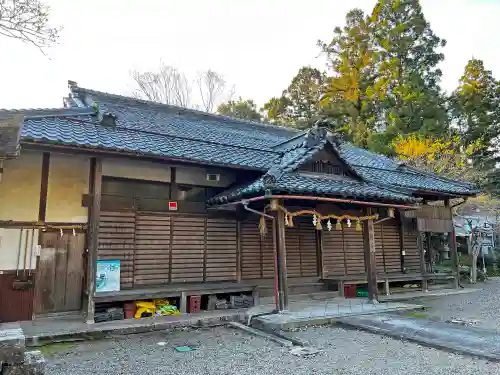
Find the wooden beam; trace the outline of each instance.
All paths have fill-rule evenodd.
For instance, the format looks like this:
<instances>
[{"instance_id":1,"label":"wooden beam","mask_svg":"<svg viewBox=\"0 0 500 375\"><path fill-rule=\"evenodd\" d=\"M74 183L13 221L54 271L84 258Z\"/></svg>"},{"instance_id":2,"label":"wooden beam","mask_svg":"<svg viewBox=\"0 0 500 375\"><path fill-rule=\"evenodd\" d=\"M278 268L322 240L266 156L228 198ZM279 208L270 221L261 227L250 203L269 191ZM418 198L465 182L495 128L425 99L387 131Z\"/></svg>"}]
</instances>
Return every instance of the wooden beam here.
<instances>
[{"instance_id":1,"label":"wooden beam","mask_svg":"<svg viewBox=\"0 0 500 375\"><path fill-rule=\"evenodd\" d=\"M50 159L50 155L48 152L44 152L42 158L41 184L40 191L39 209L38 220L40 222L45 222L46 218L47 201L48 191L49 175Z\"/></svg>"},{"instance_id":2,"label":"wooden beam","mask_svg":"<svg viewBox=\"0 0 500 375\"><path fill-rule=\"evenodd\" d=\"M422 289L423 293L428 291L428 287L427 280L425 276L427 272L426 270L425 253L424 242L423 244L422 234L419 230L417 233L417 245L419 250L420 256L420 271L423 277L421 287L422 285Z\"/></svg>"},{"instance_id":3,"label":"wooden beam","mask_svg":"<svg viewBox=\"0 0 500 375\"><path fill-rule=\"evenodd\" d=\"M451 230L448 234L448 244L450 252L450 257L452 264L453 272L455 276L454 283L454 288L459 288L459 260L457 246L455 228L452 224ZM449 199L445 200L445 205L450 211L451 217L453 214Z\"/></svg>"},{"instance_id":4,"label":"wooden beam","mask_svg":"<svg viewBox=\"0 0 500 375\"><path fill-rule=\"evenodd\" d=\"M90 208L89 223L89 230L87 256L87 290L88 294L87 315L87 323L89 324L94 323L95 307L96 273L96 267L98 247L98 235L100 220L102 181L102 160L98 158L91 158L91 171L90 192L92 196L92 204Z\"/></svg>"},{"instance_id":5,"label":"wooden beam","mask_svg":"<svg viewBox=\"0 0 500 375\"><path fill-rule=\"evenodd\" d=\"M179 198L179 192L178 185L176 181L176 167L170 167L171 174L170 183L170 200L177 201Z\"/></svg>"},{"instance_id":6,"label":"wooden beam","mask_svg":"<svg viewBox=\"0 0 500 375\"><path fill-rule=\"evenodd\" d=\"M272 213L274 217L273 226L273 230L275 231L276 239L276 247L278 268L279 282L279 294L280 310L285 312L288 308L288 304L289 300L288 295L287 270L286 259L285 225L285 218L283 210L273 211Z\"/></svg>"},{"instance_id":7,"label":"wooden beam","mask_svg":"<svg viewBox=\"0 0 500 375\"><path fill-rule=\"evenodd\" d=\"M324 267L323 252L323 231L320 231L316 230L316 244L317 260L317 264L318 276L322 279L326 278L325 277Z\"/></svg>"},{"instance_id":8,"label":"wooden beam","mask_svg":"<svg viewBox=\"0 0 500 375\"><path fill-rule=\"evenodd\" d=\"M363 234L365 257L366 270L367 274L368 288L368 298L370 302L374 303L378 302L377 270L376 263L376 253L375 236L374 223L373 219L363 221ZM371 215L371 209L367 209L366 215Z\"/></svg>"},{"instance_id":9,"label":"wooden beam","mask_svg":"<svg viewBox=\"0 0 500 375\"><path fill-rule=\"evenodd\" d=\"M405 232L404 228L403 217L399 211L397 215L398 219L398 225L400 240L400 252L401 270L404 274L406 272L405 261L406 252L405 251L405 243L404 238Z\"/></svg>"},{"instance_id":10,"label":"wooden beam","mask_svg":"<svg viewBox=\"0 0 500 375\"><path fill-rule=\"evenodd\" d=\"M241 222L238 218L237 222L236 233L237 238L236 259L236 278L238 282L241 281L242 277L241 273L242 265L241 243Z\"/></svg>"}]
</instances>

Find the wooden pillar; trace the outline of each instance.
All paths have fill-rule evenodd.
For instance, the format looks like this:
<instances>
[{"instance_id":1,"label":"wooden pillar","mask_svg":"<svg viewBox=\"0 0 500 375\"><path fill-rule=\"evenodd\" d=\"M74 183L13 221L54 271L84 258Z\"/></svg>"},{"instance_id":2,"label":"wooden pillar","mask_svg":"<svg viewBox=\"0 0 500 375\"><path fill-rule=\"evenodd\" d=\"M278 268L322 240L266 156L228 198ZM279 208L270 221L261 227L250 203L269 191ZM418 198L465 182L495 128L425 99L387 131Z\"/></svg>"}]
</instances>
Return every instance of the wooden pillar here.
<instances>
[{"instance_id":1,"label":"wooden pillar","mask_svg":"<svg viewBox=\"0 0 500 375\"><path fill-rule=\"evenodd\" d=\"M98 158L91 158L91 170L90 174L91 178L90 183L90 190L89 192L92 198L92 203L89 212L89 230L87 256L87 291L88 295L87 314L87 324L91 324L94 323L95 306L94 296L96 288L95 282L96 280L96 268L98 245L98 235L100 219L101 203L102 177L102 160Z\"/></svg>"},{"instance_id":2,"label":"wooden pillar","mask_svg":"<svg viewBox=\"0 0 500 375\"><path fill-rule=\"evenodd\" d=\"M50 165L50 154L46 152L43 153L42 164L41 181L40 194L39 207L38 222L45 223L46 219L47 199L48 195L49 171Z\"/></svg>"},{"instance_id":3,"label":"wooden pillar","mask_svg":"<svg viewBox=\"0 0 500 375\"><path fill-rule=\"evenodd\" d=\"M424 242L423 244L422 234L419 230L417 233L417 245L419 250L420 256L420 268L421 274L423 279L421 284L423 293L428 291L427 274L426 270L425 253Z\"/></svg>"},{"instance_id":4,"label":"wooden pillar","mask_svg":"<svg viewBox=\"0 0 500 375\"><path fill-rule=\"evenodd\" d=\"M377 272L376 267L376 253L375 238L374 223L373 219L363 221L363 229L364 251L366 267L368 286L368 298L370 302L374 303L378 302ZM371 209L367 209L367 215L371 215Z\"/></svg>"},{"instance_id":5,"label":"wooden pillar","mask_svg":"<svg viewBox=\"0 0 500 375\"><path fill-rule=\"evenodd\" d=\"M445 199L445 206L450 209L451 225L451 232L448 233L448 244L450 252L450 260L451 258L453 272L455 277L454 282L454 287L458 289L459 287L459 259L458 255L456 237L455 228L453 224L453 214L449 199Z\"/></svg>"},{"instance_id":6,"label":"wooden pillar","mask_svg":"<svg viewBox=\"0 0 500 375\"><path fill-rule=\"evenodd\" d=\"M400 242L400 251L401 269L402 273L406 273L405 256L406 256L405 245L404 236L405 238L404 217L404 211L399 211L398 214L398 219Z\"/></svg>"},{"instance_id":7,"label":"wooden pillar","mask_svg":"<svg viewBox=\"0 0 500 375\"><path fill-rule=\"evenodd\" d=\"M277 259L278 267L279 293L278 291L279 299L279 310L283 311L288 309L288 292L287 275L286 254L285 231L285 220L284 211L278 210L273 212L274 220L273 230L275 231Z\"/></svg>"}]
</instances>

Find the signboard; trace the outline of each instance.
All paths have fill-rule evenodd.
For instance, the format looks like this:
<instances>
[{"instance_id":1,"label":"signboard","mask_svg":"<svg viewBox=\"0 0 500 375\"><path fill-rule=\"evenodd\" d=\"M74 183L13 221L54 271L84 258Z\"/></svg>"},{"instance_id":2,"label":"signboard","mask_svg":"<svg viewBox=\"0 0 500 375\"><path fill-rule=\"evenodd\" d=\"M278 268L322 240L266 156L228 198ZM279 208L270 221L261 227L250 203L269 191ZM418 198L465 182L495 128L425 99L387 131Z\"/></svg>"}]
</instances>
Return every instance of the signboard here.
<instances>
[{"instance_id":1,"label":"signboard","mask_svg":"<svg viewBox=\"0 0 500 375\"><path fill-rule=\"evenodd\" d=\"M105 292L120 291L120 260L98 260L96 267L96 292Z\"/></svg>"},{"instance_id":2,"label":"signboard","mask_svg":"<svg viewBox=\"0 0 500 375\"><path fill-rule=\"evenodd\" d=\"M177 202L173 201L169 201L169 210L173 211L177 211Z\"/></svg>"}]
</instances>

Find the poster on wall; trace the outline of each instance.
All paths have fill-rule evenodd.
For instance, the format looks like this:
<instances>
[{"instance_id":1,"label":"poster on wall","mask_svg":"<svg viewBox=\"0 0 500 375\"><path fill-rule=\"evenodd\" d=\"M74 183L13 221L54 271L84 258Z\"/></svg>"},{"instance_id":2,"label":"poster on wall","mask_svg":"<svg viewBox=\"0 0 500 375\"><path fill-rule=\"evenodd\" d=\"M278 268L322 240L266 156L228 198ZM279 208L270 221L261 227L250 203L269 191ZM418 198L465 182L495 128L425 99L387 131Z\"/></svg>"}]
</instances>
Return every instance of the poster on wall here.
<instances>
[{"instance_id":1,"label":"poster on wall","mask_svg":"<svg viewBox=\"0 0 500 375\"><path fill-rule=\"evenodd\" d=\"M96 292L105 292L120 291L120 260L97 260L96 281Z\"/></svg>"}]
</instances>

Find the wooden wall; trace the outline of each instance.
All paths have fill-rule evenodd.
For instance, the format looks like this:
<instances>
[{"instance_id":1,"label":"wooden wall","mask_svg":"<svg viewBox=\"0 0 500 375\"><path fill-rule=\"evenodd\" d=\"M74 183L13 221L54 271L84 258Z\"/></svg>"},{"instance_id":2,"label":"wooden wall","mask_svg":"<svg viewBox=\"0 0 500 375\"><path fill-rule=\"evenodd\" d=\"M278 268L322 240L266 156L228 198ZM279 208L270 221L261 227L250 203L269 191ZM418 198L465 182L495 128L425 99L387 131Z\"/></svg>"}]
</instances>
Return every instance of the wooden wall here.
<instances>
[{"instance_id":1,"label":"wooden wall","mask_svg":"<svg viewBox=\"0 0 500 375\"><path fill-rule=\"evenodd\" d=\"M34 289L30 288L26 290L13 290L12 283L16 278L16 271L7 271L0 275L0 323L5 322L10 322L26 320L32 320L33 308ZM33 272L29 278L34 279L34 274ZM19 275L23 275L23 271L21 270Z\"/></svg>"},{"instance_id":2,"label":"wooden wall","mask_svg":"<svg viewBox=\"0 0 500 375\"><path fill-rule=\"evenodd\" d=\"M285 239L287 258L287 272L289 277L311 277L318 276L317 246L316 241L316 231L310 219L304 219L298 218L294 220L294 227L289 227L285 229Z\"/></svg>"},{"instance_id":3,"label":"wooden wall","mask_svg":"<svg viewBox=\"0 0 500 375\"><path fill-rule=\"evenodd\" d=\"M365 269L363 243L363 231L355 231L355 226L348 227L344 224L341 231L334 228L330 231L323 230L322 235L323 257L323 275L330 278L354 275L365 275ZM375 225L376 258L377 270L377 274L395 274L402 273L400 224L395 218ZM419 261L417 247L416 234L405 232L404 239L404 248L406 252L405 263L405 267L414 272L419 270Z\"/></svg>"},{"instance_id":4,"label":"wooden wall","mask_svg":"<svg viewBox=\"0 0 500 375\"><path fill-rule=\"evenodd\" d=\"M209 217L205 215L182 215L124 211L103 211L100 217L98 259L108 259L121 260L121 288L143 287L173 283L193 282L230 281L237 279L237 219Z\"/></svg>"}]
</instances>

